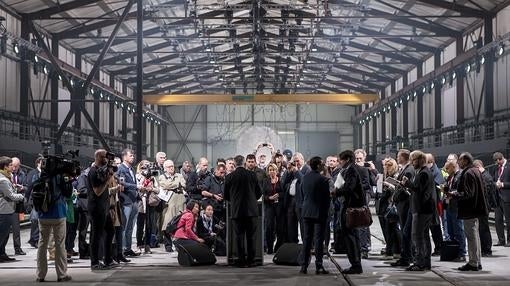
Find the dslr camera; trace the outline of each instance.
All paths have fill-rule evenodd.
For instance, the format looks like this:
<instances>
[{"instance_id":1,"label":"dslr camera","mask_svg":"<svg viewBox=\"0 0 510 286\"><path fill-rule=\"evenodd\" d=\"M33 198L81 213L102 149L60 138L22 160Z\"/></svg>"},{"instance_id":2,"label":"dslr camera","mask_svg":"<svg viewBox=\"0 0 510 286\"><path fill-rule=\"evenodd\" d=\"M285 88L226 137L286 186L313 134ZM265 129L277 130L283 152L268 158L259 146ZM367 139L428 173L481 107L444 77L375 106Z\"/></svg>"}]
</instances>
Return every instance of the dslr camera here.
<instances>
[{"instance_id":1,"label":"dslr camera","mask_svg":"<svg viewBox=\"0 0 510 286\"><path fill-rule=\"evenodd\" d=\"M113 173L117 172L118 168L115 164L115 154L111 152L106 152L106 157L107 163L97 169L98 178L102 181L106 181L111 173Z\"/></svg>"},{"instance_id":2,"label":"dslr camera","mask_svg":"<svg viewBox=\"0 0 510 286\"><path fill-rule=\"evenodd\" d=\"M147 163L141 167L141 175L148 179L152 177L156 177L159 176L160 172L158 167L157 167L155 163Z\"/></svg>"}]
</instances>

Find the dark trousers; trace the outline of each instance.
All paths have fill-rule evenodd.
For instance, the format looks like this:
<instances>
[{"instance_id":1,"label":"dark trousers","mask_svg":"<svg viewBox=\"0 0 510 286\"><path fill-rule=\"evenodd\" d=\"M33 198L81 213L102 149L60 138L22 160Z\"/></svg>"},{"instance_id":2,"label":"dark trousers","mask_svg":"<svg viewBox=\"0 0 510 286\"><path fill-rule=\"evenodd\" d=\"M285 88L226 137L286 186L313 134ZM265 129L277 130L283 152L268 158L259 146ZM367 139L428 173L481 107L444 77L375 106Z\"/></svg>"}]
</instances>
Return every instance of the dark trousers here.
<instances>
[{"instance_id":1,"label":"dark trousers","mask_svg":"<svg viewBox=\"0 0 510 286\"><path fill-rule=\"evenodd\" d=\"M410 263L413 260L412 255L412 217L409 206L409 201L404 201L406 202L401 202L397 204L397 209L399 214L402 236L402 240L401 261Z\"/></svg>"},{"instance_id":2,"label":"dark trousers","mask_svg":"<svg viewBox=\"0 0 510 286\"><path fill-rule=\"evenodd\" d=\"M97 265L101 259L99 251L102 246L104 250L104 263L112 263L112 244L114 233L114 229L112 221L110 216L106 214L106 211L96 211L91 213L90 221L91 225L90 246L90 251L91 265ZM103 245L100 245L102 241Z\"/></svg>"},{"instance_id":3,"label":"dark trousers","mask_svg":"<svg viewBox=\"0 0 510 286\"><path fill-rule=\"evenodd\" d=\"M456 240L459 244L459 252L458 256L463 258L466 254L466 238L464 230L463 220L457 218L457 211L451 209L446 211L446 217L448 233L450 240Z\"/></svg>"},{"instance_id":4,"label":"dark trousers","mask_svg":"<svg viewBox=\"0 0 510 286\"><path fill-rule=\"evenodd\" d=\"M289 201L287 207L287 242L296 243L300 242L299 241L298 234L298 229L299 221L296 209L295 197L289 196Z\"/></svg>"},{"instance_id":5,"label":"dark trousers","mask_svg":"<svg viewBox=\"0 0 510 286\"><path fill-rule=\"evenodd\" d=\"M443 242L443 236L441 226L440 224L435 224L430 226L430 230L434 244L434 251L439 252L440 252L441 247Z\"/></svg>"},{"instance_id":6,"label":"dark trousers","mask_svg":"<svg viewBox=\"0 0 510 286\"><path fill-rule=\"evenodd\" d=\"M321 267L323 263L324 241L324 237L326 226L326 221L320 221L319 219L305 218L303 220L303 226L304 230L303 237L304 237L303 244L303 258L301 261L303 267L307 268L310 260L312 245L316 246L315 247L315 263L317 268Z\"/></svg>"},{"instance_id":7,"label":"dark trousers","mask_svg":"<svg viewBox=\"0 0 510 286\"><path fill-rule=\"evenodd\" d=\"M123 246L122 239L123 227L121 226L116 226L114 227L115 235L114 234L115 242L115 246L113 250L112 256L118 259L121 259L119 258L123 257Z\"/></svg>"},{"instance_id":8,"label":"dark trousers","mask_svg":"<svg viewBox=\"0 0 510 286\"><path fill-rule=\"evenodd\" d=\"M276 242L274 250L277 251L281 245L283 245L287 240L287 221L286 210L283 205L283 202L280 201L277 205L276 208Z\"/></svg>"},{"instance_id":9,"label":"dark trousers","mask_svg":"<svg viewBox=\"0 0 510 286\"><path fill-rule=\"evenodd\" d=\"M232 221L233 229L236 235L236 241L238 260L239 264L247 263L251 263L254 261L256 249L255 246L257 226L256 217L240 217L238 218L233 218ZM246 249L245 246L245 238L246 240Z\"/></svg>"},{"instance_id":10,"label":"dark trousers","mask_svg":"<svg viewBox=\"0 0 510 286\"><path fill-rule=\"evenodd\" d=\"M152 228L153 218L155 214L155 208L147 205L146 213L138 213L137 222L137 232L136 230L137 246L139 247L146 246L150 246L150 244L152 233Z\"/></svg>"},{"instance_id":11,"label":"dark trousers","mask_svg":"<svg viewBox=\"0 0 510 286\"><path fill-rule=\"evenodd\" d=\"M11 217L12 221L11 228L12 226L13 242L13 243L15 251L21 250L21 246L20 229L19 213L15 213L17 212L13 213Z\"/></svg>"},{"instance_id":12,"label":"dark trousers","mask_svg":"<svg viewBox=\"0 0 510 286\"><path fill-rule=\"evenodd\" d=\"M500 201L500 205L495 208L495 221L496 231L498 238L498 243L503 244L507 241L510 242L510 202L506 202ZM506 229L506 241L505 239L505 227ZM506 223L506 228L505 226Z\"/></svg>"},{"instance_id":13,"label":"dark trousers","mask_svg":"<svg viewBox=\"0 0 510 286\"><path fill-rule=\"evenodd\" d=\"M77 223L78 233L78 241L79 253L80 257L82 257L89 256L90 252L90 246L88 242L87 241L87 232L89 225L89 217L87 211L82 209L78 209Z\"/></svg>"},{"instance_id":14,"label":"dark trousers","mask_svg":"<svg viewBox=\"0 0 510 286\"><path fill-rule=\"evenodd\" d=\"M5 248L9 238L11 225L12 223L12 214L0 214L0 257L2 256L6 256Z\"/></svg>"},{"instance_id":15,"label":"dark trousers","mask_svg":"<svg viewBox=\"0 0 510 286\"><path fill-rule=\"evenodd\" d=\"M361 264L360 245L359 233L357 229L350 229L344 226L341 231L343 236L347 251L348 260L353 268L362 268ZM345 220L342 221L345 222Z\"/></svg>"},{"instance_id":16,"label":"dark trousers","mask_svg":"<svg viewBox=\"0 0 510 286\"><path fill-rule=\"evenodd\" d=\"M432 214L412 214L412 238L415 245L416 251L416 264L421 267L430 268L431 266L431 243L430 238L429 231L432 221Z\"/></svg>"},{"instance_id":17,"label":"dark trousers","mask_svg":"<svg viewBox=\"0 0 510 286\"><path fill-rule=\"evenodd\" d=\"M395 254L401 254L402 234L400 230L399 223L395 222L390 222L386 219L387 236L386 245L386 255L391 256Z\"/></svg>"},{"instance_id":18,"label":"dark trousers","mask_svg":"<svg viewBox=\"0 0 510 286\"><path fill-rule=\"evenodd\" d=\"M74 252L75 241L77 234L77 220L75 219L76 220L72 223L66 221L66 232L65 245L66 251L70 252L72 251ZM78 209L74 207L74 217L77 218L78 216Z\"/></svg>"},{"instance_id":19,"label":"dark trousers","mask_svg":"<svg viewBox=\"0 0 510 286\"><path fill-rule=\"evenodd\" d=\"M30 233L30 237L28 241L29 244L37 244L39 240L39 229L38 214L36 210L34 209L32 209L30 215L31 226Z\"/></svg>"},{"instance_id":20,"label":"dark trousers","mask_svg":"<svg viewBox=\"0 0 510 286\"><path fill-rule=\"evenodd\" d=\"M371 238L370 227L368 227L358 228L359 234L361 251L364 252L369 252L371 249ZM367 204L367 206L370 199L370 195L369 193L365 193L365 200Z\"/></svg>"},{"instance_id":21,"label":"dark trousers","mask_svg":"<svg viewBox=\"0 0 510 286\"><path fill-rule=\"evenodd\" d=\"M270 204L265 204L264 214L265 216L265 243L267 250L267 254L272 254L274 251L274 244L276 232L276 217L277 205L272 203Z\"/></svg>"},{"instance_id":22,"label":"dark trousers","mask_svg":"<svg viewBox=\"0 0 510 286\"><path fill-rule=\"evenodd\" d=\"M487 216L483 216L478 218L479 224L479 232L481 247L481 253L484 254L491 254L492 252L491 247L492 249L492 238L489 226L488 215Z\"/></svg>"},{"instance_id":23,"label":"dark trousers","mask_svg":"<svg viewBox=\"0 0 510 286\"><path fill-rule=\"evenodd\" d=\"M384 215L383 213L382 215L378 215L378 217L380 225L383 235L384 240L386 243L386 247L388 243L388 224L387 220Z\"/></svg>"}]
</instances>

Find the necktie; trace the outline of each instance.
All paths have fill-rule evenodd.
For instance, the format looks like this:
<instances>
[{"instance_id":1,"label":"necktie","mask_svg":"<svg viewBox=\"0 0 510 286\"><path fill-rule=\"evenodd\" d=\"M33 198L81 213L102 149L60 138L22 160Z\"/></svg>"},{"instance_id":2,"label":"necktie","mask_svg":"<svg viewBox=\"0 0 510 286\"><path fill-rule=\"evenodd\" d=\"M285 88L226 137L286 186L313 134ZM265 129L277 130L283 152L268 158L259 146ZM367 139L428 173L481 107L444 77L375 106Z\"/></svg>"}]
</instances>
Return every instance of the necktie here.
<instances>
[{"instance_id":1,"label":"necktie","mask_svg":"<svg viewBox=\"0 0 510 286\"><path fill-rule=\"evenodd\" d=\"M498 177L500 178L502 176L503 168L501 165L498 167Z\"/></svg>"}]
</instances>

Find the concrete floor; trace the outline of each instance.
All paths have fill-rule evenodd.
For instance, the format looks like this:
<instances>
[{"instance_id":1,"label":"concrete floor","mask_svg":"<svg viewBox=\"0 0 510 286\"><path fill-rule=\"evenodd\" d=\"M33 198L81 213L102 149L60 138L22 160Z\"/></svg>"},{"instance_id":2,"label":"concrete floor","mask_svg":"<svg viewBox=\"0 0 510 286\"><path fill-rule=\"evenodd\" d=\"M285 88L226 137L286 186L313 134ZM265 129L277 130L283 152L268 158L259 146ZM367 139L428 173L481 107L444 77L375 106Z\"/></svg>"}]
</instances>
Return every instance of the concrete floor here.
<instances>
[{"instance_id":1,"label":"concrete floor","mask_svg":"<svg viewBox=\"0 0 510 286\"><path fill-rule=\"evenodd\" d=\"M389 267L390 260L383 260L382 256L378 254L383 247L383 243L378 239L382 236L376 216L372 228L372 252L368 260L363 260L364 274L343 276L332 262L325 258L325 267L332 273L328 275L314 275L313 260L308 275L298 275L299 267L280 266L272 264L272 256L265 255L265 265L261 267L240 269L227 266L226 259L218 256L218 265L186 268L178 265L176 255L166 253L163 248L154 249L152 254L133 258L131 263L125 265L112 270L97 272L90 272L90 261L75 259L75 263L69 264L68 274L73 277L73 281L67 283L80 285L195 285L246 286L258 285L277 286L290 286L294 285L307 286L352 285L417 285L421 286L430 285L438 286L447 285L510 285L510 248L500 247L493 247L494 258L482 258L483 271L477 272L461 273L455 269L463 263L445 262L440 262L438 257L433 257L432 261L433 267L432 271L410 273L403 270ZM19 261L0 264L0 286L35 284L36 250L25 244L24 249L26 256L15 256ZM345 268L349 266L345 255L333 255L333 259L340 267ZM51 262L45 284L56 283L56 275ZM22 243L28 240L29 229L22 229ZM11 256L14 252L11 238L7 246L7 253ZM493 232L494 242L496 237Z\"/></svg>"}]
</instances>

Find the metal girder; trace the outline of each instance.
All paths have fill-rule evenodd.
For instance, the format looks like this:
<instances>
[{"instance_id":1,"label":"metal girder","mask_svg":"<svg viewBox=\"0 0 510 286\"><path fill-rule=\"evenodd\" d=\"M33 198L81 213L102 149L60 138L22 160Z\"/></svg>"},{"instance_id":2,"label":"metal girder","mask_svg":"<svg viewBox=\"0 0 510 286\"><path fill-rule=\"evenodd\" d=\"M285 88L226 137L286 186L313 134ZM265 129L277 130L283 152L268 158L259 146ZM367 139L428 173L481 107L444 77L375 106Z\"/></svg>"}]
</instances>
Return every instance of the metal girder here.
<instances>
[{"instance_id":1,"label":"metal girder","mask_svg":"<svg viewBox=\"0 0 510 286\"><path fill-rule=\"evenodd\" d=\"M416 65L422 62L420 60L413 57L407 56L397 53L387 53L388 51L383 50L373 47L366 45L361 44L351 41L350 41L348 46L362 50L366 50L369 53L381 54L388 58L391 58L399 61L403 63L407 63L415 65Z\"/></svg>"},{"instance_id":2,"label":"metal girder","mask_svg":"<svg viewBox=\"0 0 510 286\"><path fill-rule=\"evenodd\" d=\"M487 11L483 11L465 6L459 4L454 1L455 2L449 2L441 0L417 0L417 2L420 2L428 4L437 7L453 11L458 12L462 15L470 16L474 17L481 18L488 16L494 16L494 13L492 12Z\"/></svg>"},{"instance_id":3,"label":"metal girder","mask_svg":"<svg viewBox=\"0 0 510 286\"><path fill-rule=\"evenodd\" d=\"M57 0L56 6L48 8L43 9L35 12L32 12L26 15L30 20L39 19L46 19L51 16L55 14L61 13L81 7L101 1L102 0L74 0L76 1L71 1L63 4L59 4Z\"/></svg>"},{"instance_id":4,"label":"metal girder","mask_svg":"<svg viewBox=\"0 0 510 286\"><path fill-rule=\"evenodd\" d=\"M411 40L409 40L398 38L385 38L385 40L393 42L402 45L412 47L418 50L421 50L425 52L435 52L438 48L419 43ZM361 27L356 31L363 34L370 35L387 35L384 33L380 32Z\"/></svg>"},{"instance_id":5,"label":"metal girder","mask_svg":"<svg viewBox=\"0 0 510 286\"><path fill-rule=\"evenodd\" d=\"M97 53L101 51L101 48L105 45L102 43L98 44L75 50L77 51L75 52L82 54ZM152 35L162 31L159 27L156 27L151 29L144 31L144 35ZM115 39L112 45L117 45L125 43L130 42L133 40L131 39ZM135 34L131 35L132 36L136 36L136 32Z\"/></svg>"},{"instance_id":6,"label":"metal girder","mask_svg":"<svg viewBox=\"0 0 510 286\"><path fill-rule=\"evenodd\" d=\"M103 60L110 47L118 32L125 18L134 4L135 0L130 0L127 4L122 14L112 32L108 40L105 44L99 56L95 61L92 69L82 86L82 91L86 91L91 81L94 77L103 63Z\"/></svg>"}]
</instances>

